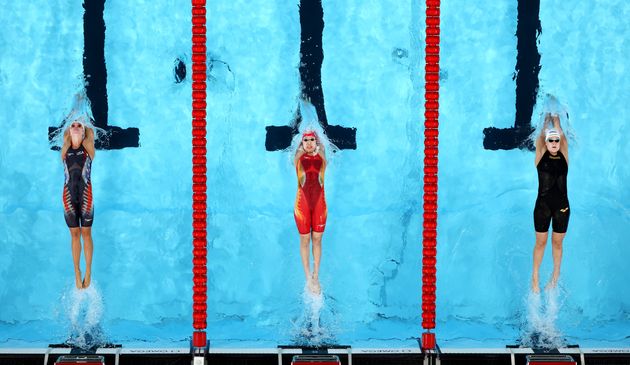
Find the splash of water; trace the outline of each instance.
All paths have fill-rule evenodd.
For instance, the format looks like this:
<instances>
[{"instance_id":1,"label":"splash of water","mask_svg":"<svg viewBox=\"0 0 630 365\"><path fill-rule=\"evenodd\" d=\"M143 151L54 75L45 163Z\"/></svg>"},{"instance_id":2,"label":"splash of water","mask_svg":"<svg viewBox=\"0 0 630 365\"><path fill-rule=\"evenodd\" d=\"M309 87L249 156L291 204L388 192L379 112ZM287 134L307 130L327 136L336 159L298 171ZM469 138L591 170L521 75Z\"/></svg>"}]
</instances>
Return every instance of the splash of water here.
<instances>
[{"instance_id":1,"label":"splash of water","mask_svg":"<svg viewBox=\"0 0 630 365\"><path fill-rule=\"evenodd\" d=\"M317 112L314 106L308 101L300 99L298 103L298 110L301 117L301 121L298 132L292 139L290 146L287 150L290 151L291 163L295 152L302 141L302 134L306 131L315 131L319 140L325 149L327 159L329 160L334 159L335 153L340 151L338 147L333 143L329 139L321 125Z\"/></svg>"},{"instance_id":2,"label":"splash of water","mask_svg":"<svg viewBox=\"0 0 630 365\"><path fill-rule=\"evenodd\" d=\"M536 128L529 138L534 145L537 138L542 133L545 126L545 118L547 114L556 115L559 117L563 133L572 143L577 143L578 139L569 117L569 107L561 102L555 95L549 94L540 95L532 114L532 124Z\"/></svg>"},{"instance_id":3,"label":"splash of water","mask_svg":"<svg viewBox=\"0 0 630 365\"><path fill-rule=\"evenodd\" d=\"M547 94L544 99L543 106L543 110L546 112L557 115L565 115L569 113L566 106L560 103L557 97L551 94Z\"/></svg>"},{"instance_id":4,"label":"splash of water","mask_svg":"<svg viewBox=\"0 0 630 365\"><path fill-rule=\"evenodd\" d=\"M544 294L531 292L526 296L527 322L525 332L522 337L521 346L540 349L554 349L562 347L566 345L562 334L556 326L556 322L561 304L559 298L559 289L557 288L545 290Z\"/></svg>"},{"instance_id":5,"label":"splash of water","mask_svg":"<svg viewBox=\"0 0 630 365\"><path fill-rule=\"evenodd\" d=\"M93 124L94 118L92 113L90 100L87 96L86 90L84 86L82 86L73 97L72 106L63 119L60 127L51 138L51 146L61 147L63 144L63 134L70 126L75 121L79 121L94 131L95 135L95 140L98 140L105 145L108 141L109 133L102 129L97 127Z\"/></svg>"},{"instance_id":6,"label":"splash of water","mask_svg":"<svg viewBox=\"0 0 630 365\"><path fill-rule=\"evenodd\" d=\"M94 281L88 288L80 290L73 288L66 291L62 297L69 324L69 336L67 342L68 345L86 350L94 348L105 343L105 337L100 324L103 312L103 302L101 293Z\"/></svg>"},{"instance_id":7,"label":"splash of water","mask_svg":"<svg viewBox=\"0 0 630 365\"><path fill-rule=\"evenodd\" d=\"M302 295L302 301L304 308L301 318L294 323L293 336L293 342L299 345L315 347L325 346L327 344L335 343L335 338L329 326L324 325L322 319L322 314L326 308L323 287L319 293L314 293L305 285Z\"/></svg>"}]
</instances>

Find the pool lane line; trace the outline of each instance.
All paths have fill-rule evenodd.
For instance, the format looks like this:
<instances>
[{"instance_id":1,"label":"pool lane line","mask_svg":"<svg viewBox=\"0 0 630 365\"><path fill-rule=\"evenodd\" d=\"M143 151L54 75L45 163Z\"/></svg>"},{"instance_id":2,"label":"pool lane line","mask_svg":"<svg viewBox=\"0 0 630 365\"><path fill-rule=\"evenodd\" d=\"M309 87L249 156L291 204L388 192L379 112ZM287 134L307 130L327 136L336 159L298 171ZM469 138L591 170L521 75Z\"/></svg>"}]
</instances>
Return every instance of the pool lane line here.
<instances>
[{"instance_id":1,"label":"pool lane line","mask_svg":"<svg viewBox=\"0 0 630 365\"><path fill-rule=\"evenodd\" d=\"M440 16L440 0L426 0L425 59L425 97L424 148L423 191L423 225L422 238L423 248L422 271L422 327L425 331L422 334L420 346L424 351L433 351L437 349L435 333L430 331L435 329L436 289L437 220L438 163L439 91Z\"/></svg>"},{"instance_id":2,"label":"pool lane line","mask_svg":"<svg viewBox=\"0 0 630 365\"><path fill-rule=\"evenodd\" d=\"M190 351L195 355L196 364L198 355L205 356L209 346L206 336L207 318L207 229L206 162L207 146L206 135L206 118L207 114L206 93L207 66L206 45L206 0L192 0L192 123L192 168L193 172L192 183L193 188L192 201L193 230L192 234L193 248L193 329Z\"/></svg>"}]
</instances>

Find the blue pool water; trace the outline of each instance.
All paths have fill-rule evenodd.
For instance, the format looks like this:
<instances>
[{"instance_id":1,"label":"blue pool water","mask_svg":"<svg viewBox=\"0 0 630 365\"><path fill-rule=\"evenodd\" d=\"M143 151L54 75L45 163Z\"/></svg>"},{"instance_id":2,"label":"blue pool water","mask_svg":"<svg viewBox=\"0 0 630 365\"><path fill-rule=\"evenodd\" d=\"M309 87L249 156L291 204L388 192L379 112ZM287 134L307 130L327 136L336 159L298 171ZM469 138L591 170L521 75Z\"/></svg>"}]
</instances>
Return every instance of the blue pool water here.
<instances>
[{"instance_id":1,"label":"blue pool water","mask_svg":"<svg viewBox=\"0 0 630 365\"><path fill-rule=\"evenodd\" d=\"M298 108L300 24L297 1L208 1L208 52L213 64L208 83L208 335L214 346L265 347L294 342L314 313L321 319L323 340L363 347L413 347L421 332L420 315L422 196L424 2L416 1L323 0L324 20L322 82L329 124L357 128L357 148L332 154L326 176L328 215L321 274L324 297L319 302L303 295L303 276L293 215L296 181L290 153L265 151L265 126L289 124ZM98 151L92 169L95 202L93 287L90 293L75 293L69 235L60 205L63 171L58 152L50 150L46 133L68 113L82 73L83 9L80 2L40 1L6 3L0 13L0 231L0 347L33 346L66 341L76 327L94 324L108 341L143 346L186 345L192 330L191 158L190 81L174 83L173 60L184 59L190 75L190 7L171 1L105 3L107 83L110 125L140 129L140 147ZM442 346L502 347L518 340L532 318L528 291L534 239L532 212L538 186L532 151L483 149L483 128L507 128L514 124L517 1L472 2L460 0L442 4L437 339ZM540 95L551 93L568 107L576 139L570 148L569 197L573 211L566 239L555 327L568 342L587 346L628 347L630 331L630 292L627 285L630 226L630 182L627 96L630 83L626 56L630 29L621 14L630 14L628 2L612 0L586 4L542 1L540 15L542 30L537 47L541 54ZM551 254L548 247L540 277L546 279L551 271Z\"/></svg>"}]
</instances>

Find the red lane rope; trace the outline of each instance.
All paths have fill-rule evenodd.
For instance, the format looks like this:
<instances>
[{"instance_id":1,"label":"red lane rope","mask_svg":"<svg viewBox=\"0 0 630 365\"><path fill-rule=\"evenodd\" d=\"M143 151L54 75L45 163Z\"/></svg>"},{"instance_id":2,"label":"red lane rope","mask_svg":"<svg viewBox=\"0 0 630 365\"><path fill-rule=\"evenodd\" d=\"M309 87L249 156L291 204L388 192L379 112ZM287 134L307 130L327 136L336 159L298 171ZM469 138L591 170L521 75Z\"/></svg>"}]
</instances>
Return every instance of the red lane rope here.
<instances>
[{"instance_id":1,"label":"red lane rope","mask_svg":"<svg viewBox=\"0 0 630 365\"><path fill-rule=\"evenodd\" d=\"M206 219L207 215L206 176L206 13L206 0L192 0L192 137L192 155L193 177L192 181L193 199L193 316L193 335L192 346L197 347L206 347L207 294L207 246Z\"/></svg>"},{"instance_id":2,"label":"red lane rope","mask_svg":"<svg viewBox=\"0 0 630 365\"><path fill-rule=\"evenodd\" d=\"M436 290L437 203L438 173L439 79L440 23L440 0L426 0L426 35L425 58L425 141L424 159L423 236L422 287L422 327L426 330L422 335L422 349L435 349L435 334L429 331L435 328Z\"/></svg>"}]
</instances>

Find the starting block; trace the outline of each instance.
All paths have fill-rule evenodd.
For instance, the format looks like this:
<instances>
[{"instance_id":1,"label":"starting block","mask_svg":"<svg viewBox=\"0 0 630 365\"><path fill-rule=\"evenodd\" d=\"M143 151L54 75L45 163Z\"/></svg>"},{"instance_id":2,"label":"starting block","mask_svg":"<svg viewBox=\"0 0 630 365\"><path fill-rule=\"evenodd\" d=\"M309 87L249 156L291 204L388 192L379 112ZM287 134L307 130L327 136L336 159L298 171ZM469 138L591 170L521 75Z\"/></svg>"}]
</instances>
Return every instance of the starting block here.
<instances>
[{"instance_id":1,"label":"starting block","mask_svg":"<svg viewBox=\"0 0 630 365\"><path fill-rule=\"evenodd\" d=\"M341 363L338 356L334 355L295 355L292 359L291 365L340 365Z\"/></svg>"},{"instance_id":2,"label":"starting block","mask_svg":"<svg viewBox=\"0 0 630 365\"><path fill-rule=\"evenodd\" d=\"M105 365L105 361L104 356L94 355L62 355L55 361L55 365L69 365L84 364L101 365Z\"/></svg>"},{"instance_id":3,"label":"starting block","mask_svg":"<svg viewBox=\"0 0 630 365\"><path fill-rule=\"evenodd\" d=\"M577 362L569 355L545 354L538 354L534 355L526 355L527 362L525 363L528 365L577 365Z\"/></svg>"},{"instance_id":4,"label":"starting block","mask_svg":"<svg viewBox=\"0 0 630 365\"><path fill-rule=\"evenodd\" d=\"M352 365L352 348L348 345L329 345L325 347L314 347L294 345L278 345L277 349L278 361L278 365L283 365L283 355L293 355L290 365L342 365L338 355L342 356L347 355L347 365Z\"/></svg>"}]
</instances>

